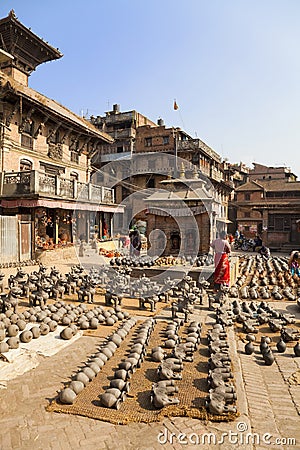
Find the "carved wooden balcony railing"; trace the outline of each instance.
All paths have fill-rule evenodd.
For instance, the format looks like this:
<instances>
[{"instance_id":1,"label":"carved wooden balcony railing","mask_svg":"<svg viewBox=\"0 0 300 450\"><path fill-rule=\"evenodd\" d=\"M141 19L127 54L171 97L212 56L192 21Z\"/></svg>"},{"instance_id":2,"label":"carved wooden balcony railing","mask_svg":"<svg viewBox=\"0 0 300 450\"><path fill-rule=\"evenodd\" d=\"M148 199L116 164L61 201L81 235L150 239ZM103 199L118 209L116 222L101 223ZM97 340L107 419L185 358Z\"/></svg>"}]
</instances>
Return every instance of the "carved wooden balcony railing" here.
<instances>
[{"instance_id":1,"label":"carved wooden balcony railing","mask_svg":"<svg viewBox=\"0 0 300 450\"><path fill-rule=\"evenodd\" d=\"M114 193L113 189L106 187L89 183L82 183L72 179L67 179L54 175L50 175L32 170L34 171L14 172L6 172L0 173L0 198L26 198L35 197L60 198L83 201L83 200L95 203L114 204Z\"/></svg>"}]
</instances>

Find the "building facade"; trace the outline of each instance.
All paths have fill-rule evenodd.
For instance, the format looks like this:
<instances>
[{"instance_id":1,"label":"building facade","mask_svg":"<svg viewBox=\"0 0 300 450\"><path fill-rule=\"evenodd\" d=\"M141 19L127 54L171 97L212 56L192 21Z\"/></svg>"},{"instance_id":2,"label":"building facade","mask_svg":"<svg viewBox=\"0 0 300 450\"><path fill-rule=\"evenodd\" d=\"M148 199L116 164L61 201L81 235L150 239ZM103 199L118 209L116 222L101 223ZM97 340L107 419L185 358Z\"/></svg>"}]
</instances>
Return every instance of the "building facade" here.
<instances>
[{"instance_id":1,"label":"building facade","mask_svg":"<svg viewBox=\"0 0 300 450\"><path fill-rule=\"evenodd\" d=\"M151 234L154 225L161 221L160 226L164 231L162 218L155 220L149 216L146 198L151 196L154 190L165 189L164 181L168 178L178 179L183 170L185 180L204 177L211 188L212 206L209 221L208 233L205 233L205 245L203 238L201 248L206 251L209 247L209 242L216 236L217 232L226 229L228 224L228 202L233 186L224 169L221 157L200 139L194 139L180 128L166 127L162 119L158 119L156 124L150 120L134 111L121 113L117 104L112 112L106 113L106 117L91 118L92 123L109 133L114 139L118 138L118 143L112 154L112 146L103 145L100 153L94 157L93 164L98 167L102 167L106 163L119 162L114 167L116 178L122 181L116 189L116 197L119 202L126 202L126 207L123 222L120 226L120 231L126 232L126 228L138 219L147 222L147 236ZM178 231L171 230L169 226L166 235L169 243ZM147 191L147 196L136 194L143 191ZM116 129L112 127L112 123L119 123ZM132 136L129 146L128 133ZM122 133L126 130L127 135L122 138ZM135 202L126 200L133 197ZM201 229L206 229L198 222ZM134 116L139 119L133 120ZM126 126L125 118L128 122Z\"/></svg>"},{"instance_id":2,"label":"building facade","mask_svg":"<svg viewBox=\"0 0 300 450\"><path fill-rule=\"evenodd\" d=\"M87 240L95 233L100 237L107 236L112 233L111 224L112 215L117 209L114 199L114 189L90 182L91 168L91 157L104 144L109 144L114 141L109 135L99 130L88 121L78 116L65 107L37 92L28 86L28 79L33 70L41 63L62 57L61 53L20 23L12 10L7 17L0 20L1 51L0 64L0 131L0 196L1 216L15 218L20 239L18 253L21 260L39 251L71 243L78 237ZM12 258L5 246L5 242L1 242L1 253L7 253L7 258Z\"/></svg>"},{"instance_id":3,"label":"building facade","mask_svg":"<svg viewBox=\"0 0 300 450\"><path fill-rule=\"evenodd\" d=\"M288 181L284 178L252 180L246 183L236 189L237 220L238 228L248 237L253 237L257 234L261 235L264 244L274 249L288 250L292 248L300 246L300 230L299 226L300 214L300 182L296 181Z\"/></svg>"}]
</instances>

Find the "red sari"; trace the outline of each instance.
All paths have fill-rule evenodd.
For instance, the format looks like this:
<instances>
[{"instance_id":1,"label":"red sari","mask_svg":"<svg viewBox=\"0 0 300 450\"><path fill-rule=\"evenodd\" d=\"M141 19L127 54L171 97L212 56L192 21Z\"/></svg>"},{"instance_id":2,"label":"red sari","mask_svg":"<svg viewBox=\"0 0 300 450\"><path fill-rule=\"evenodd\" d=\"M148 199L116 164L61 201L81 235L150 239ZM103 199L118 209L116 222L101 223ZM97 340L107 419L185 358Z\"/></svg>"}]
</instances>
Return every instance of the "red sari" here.
<instances>
[{"instance_id":1,"label":"red sari","mask_svg":"<svg viewBox=\"0 0 300 450\"><path fill-rule=\"evenodd\" d=\"M215 268L214 277L214 281L216 284L220 284L229 285L230 279L230 265L227 253L216 253L214 258Z\"/></svg>"}]
</instances>

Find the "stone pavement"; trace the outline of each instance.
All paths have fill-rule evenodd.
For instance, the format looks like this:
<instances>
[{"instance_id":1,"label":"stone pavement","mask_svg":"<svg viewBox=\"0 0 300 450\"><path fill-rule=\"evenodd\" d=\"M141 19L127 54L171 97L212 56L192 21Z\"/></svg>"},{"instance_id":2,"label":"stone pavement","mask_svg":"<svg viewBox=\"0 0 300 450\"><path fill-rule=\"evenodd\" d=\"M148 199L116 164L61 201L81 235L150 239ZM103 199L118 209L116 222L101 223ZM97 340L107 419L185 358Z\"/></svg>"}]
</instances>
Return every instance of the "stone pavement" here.
<instances>
[{"instance_id":1,"label":"stone pavement","mask_svg":"<svg viewBox=\"0 0 300 450\"><path fill-rule=\"evenodd\" d=\"M50 399L54 398L63 385L86 359L88 355L96 351L99 344L98 338L84 336L53 356L49 357L39 356L40 364L34 369L8 382L7 389L0 389L0 450L20 449L67 450L71 449L100 450L125 450L192 449L196 448L229 450L234 449L250 450L255 449L300 449L300 395L299 391L300 375L300 358L295 358L292 354L292 348L283 354L276 353L276 362L271 366L265 366L261 361L259 354L245 355L243 350L244 345L235 335L233 330L229 330L230 348L237 389L239 417L233 422L211 423L188 418L167 418L160 423L117 425L83 417L45 411ZM205 304L197 313L197 318L210 323L213 315ZM282 308L300 315L295 304L274 302L273 306ZM64 270L69 270L70 264Z\"/></svg>"}]
</instances>

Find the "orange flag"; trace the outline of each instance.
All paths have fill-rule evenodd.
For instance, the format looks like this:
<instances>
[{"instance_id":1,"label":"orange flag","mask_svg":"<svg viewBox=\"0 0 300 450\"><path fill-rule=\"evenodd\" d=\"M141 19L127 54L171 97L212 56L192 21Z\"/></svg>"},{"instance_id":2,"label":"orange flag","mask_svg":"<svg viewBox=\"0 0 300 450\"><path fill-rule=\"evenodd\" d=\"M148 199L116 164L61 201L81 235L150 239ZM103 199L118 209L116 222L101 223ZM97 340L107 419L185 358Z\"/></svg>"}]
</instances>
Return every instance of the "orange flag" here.
<instances>
[{"instance_id":1,"label":"orange flag","mask_svg":"<svg viewBox=\"0 0 300 450\"><path fill-rule=\"evenodd\" d=\"M174 100L174 107L173 105L174 110L178 110L179 107L178 106L176 100Z\"/></svg>"}]
</instances>

